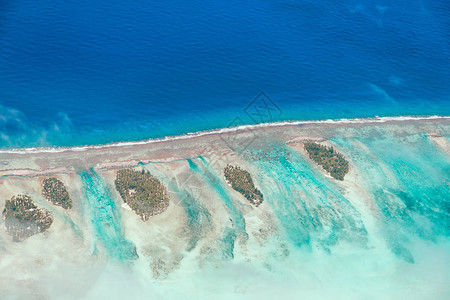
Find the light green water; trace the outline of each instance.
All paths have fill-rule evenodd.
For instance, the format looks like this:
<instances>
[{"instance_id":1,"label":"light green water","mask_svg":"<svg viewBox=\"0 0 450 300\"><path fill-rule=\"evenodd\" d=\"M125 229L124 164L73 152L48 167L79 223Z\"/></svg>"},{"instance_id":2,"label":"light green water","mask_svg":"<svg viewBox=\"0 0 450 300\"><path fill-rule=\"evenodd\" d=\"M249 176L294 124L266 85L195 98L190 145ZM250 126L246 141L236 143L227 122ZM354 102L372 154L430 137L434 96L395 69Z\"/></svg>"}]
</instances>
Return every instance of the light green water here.
<instances>
[{"instance_id":1,"label":"light green water","mask_svg":"<svg viewBox=\"0 0 450 300\"><path fill-rule=\"evenodd\" d=\"M251 149L235 154L245 161L264 197L263 205L253 208L226 184L212 157L199 157L180 162L187 171L182 175L191 176L188 184L180 185L169 169L160 164L152 174L159 175L180 202L170 204L167 212L144 223L131 212L122 210L106 183L95 171L88 170L80 174L84 191L83 212L87 225L77 222L83 234L74 234L68 242L53 238L55 233L37 235L22 244L8 244L5 237L0 236L2 255L0 261L0 299L28 299L37 294L44 299L97 299L104 297L111 299L406 299L448 299L450 295L450 157L424 133L414 131L400 133L382 129L355 132L345 131L329 140L351 161L356 176L355 191L350 193L347 186L330 179L304 155L284 144L266 144L263 149ZM167 275L162 279L154 279L150 263L160 261ZM22 286L25 282L30 289L23 289L23 297L9 297L19 293L11 287ZM76 265L67 261L60 252L78 255ZM93 250L74 252L71 246L83 244ZM15 273L18 259L11 254L16 253L24 262ZM54 214L70 226L66 215ZM166 218L178 214L179 218Z\"/></svg>"},{"instance_id":2,"label":"light green water","mask_svg":"<svg viewBox=\"0 0 450 300\"><path fill-rule=\"evenodd\" d=\"M356 140L338 139L333 140L354 162L359 170L363 170L362 175L363 184L371 194L377 206L379 221L378 225L390 247L395 254L409 262L414 262L414 258L408 248L411 238L416 237L433 241L439 241L449 236L450 224L450 197L449 180L450 162L448 157L431 143L425 134L416 134L405 137L396 137L385 133L383 139L369 137Z\"/></svg>"},{"instance_id":3,"label":"light green water","mask_svg":"<svg viewBox=\"0 0 450 300\"><path fill-rule=\"evenodd\" d=\"M307 163L306 159L287 146L273 145L271 150L266 152L254 151L248 156L260 170L257 175L260 182L265 199L272 205L279 220L285 229L288 237L298 247L306 247L317 246L326 249L342 240L354 243L358 246L364 247L367 241L367 233L361 220L360 214L339 191L339 188L328 179L316 168L312 167Z\"/></svg>"},{"instance_id":4,"label":"light green water","mask_svg":"<svg viewBox=\"0 0 450 300\"><path fill-rule=\"evenodd\" d=\"M209 211L198 202L199 195L195 193L195 189L188 189L179 187L175 184L170 184L169 188L175 191L183 206L185 210L187 217L187 221L189 229L190 239L187 247L187 251L193 250L196 246L199 240L203 237L205 232L210 230L211 224L211 215Z\"/></svg>"},{"instance_id":5,"label":"light green water","mask_svg":"<svg viewBox=\"0 0 450 300\"><path fill-rule=\"evenodd\" d=\"M234 256L234 248L236 239L240 234L244 239L248 238L245 227L245 219L234 204L233 200L227 191L226 183L222 179L220 174L216 174L212 169L208 162L201 156L195 160L187 159L190 169L206 183L210 186L223 202L228 211L231 222L231 226L227 226L224 231L223 237L221 241L222 247L222 256L226 259L232 259Z\"/></svg>"},{"instance_id":6,"label":"light green water","mask_svg":"<svg viewBox=\"0 0 450 300\"><path fill-rule=\"evenodd\" d=\"M120 213L106 186L98 175L92 170L81 173L81 177L85 190L86 202L88 209L88 216L94 229L95 234L94 241L95 252L98 246L102 248L114 259L120 261L131 261L137 258L136 247L124 237L123 232Z\"/></svg>"}]
</instances>

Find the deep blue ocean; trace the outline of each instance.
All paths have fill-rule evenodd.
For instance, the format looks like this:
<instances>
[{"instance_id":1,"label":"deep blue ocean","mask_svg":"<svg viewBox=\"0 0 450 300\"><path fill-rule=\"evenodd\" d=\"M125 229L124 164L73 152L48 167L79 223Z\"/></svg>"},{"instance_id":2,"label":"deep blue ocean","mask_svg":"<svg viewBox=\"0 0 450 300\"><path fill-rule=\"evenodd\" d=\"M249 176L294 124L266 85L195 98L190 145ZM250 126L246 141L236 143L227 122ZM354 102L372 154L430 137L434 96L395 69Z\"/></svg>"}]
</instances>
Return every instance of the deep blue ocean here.
<instances>
[{"instance_id":1,"label":"deep blue ocean","mask_svg":"<svg viewBox=\"0 0 450 300\"><path fill-rule=\"evenodd\" d=\"M0 0L0 148L84 145L160 137L261 121L248 114L246 109L261 91L270 98L270 103L276 108L266 121L410 115L450 115L450 2L442 0L406 1L293 1L277 0L184 1L50 0Z\"/></svg>"}]
</instances>

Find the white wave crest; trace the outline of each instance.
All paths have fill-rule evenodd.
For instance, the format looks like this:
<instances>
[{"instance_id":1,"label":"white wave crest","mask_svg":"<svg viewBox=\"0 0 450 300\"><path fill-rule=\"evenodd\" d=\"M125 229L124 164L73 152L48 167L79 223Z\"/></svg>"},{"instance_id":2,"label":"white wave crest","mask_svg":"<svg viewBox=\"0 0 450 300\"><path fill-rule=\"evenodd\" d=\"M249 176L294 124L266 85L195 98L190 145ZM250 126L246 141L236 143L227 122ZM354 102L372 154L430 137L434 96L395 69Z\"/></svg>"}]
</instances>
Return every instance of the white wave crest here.
<instances>
[{"instance_id":1,"label":"white wave crest","mask_svg":"<svg viewBox=\"0 0 450 300\"><path fill-rule=\"evenodd\" d=\"M68 151L79 152L91 149L97 149L113 147L120 147L138 145L143 145L174 140L181 140L217 134L236 132L261 128L287 126L303 125L326 124L364 124L377 123L410 121L429 120L449 120L450 116L440 116L434 115L432 116L405 116L385 117L365 118L314 120L281 121L277 122L264 123L249 125L243 125L232 127L202 131L175 136L168 136L164 137L138 141L121 142L97 145L92 145L68 147L44 147L22 148L17 148L0 150L0 154L20 154L43 153L58 153Z\"/></svg>"}]
</instances>

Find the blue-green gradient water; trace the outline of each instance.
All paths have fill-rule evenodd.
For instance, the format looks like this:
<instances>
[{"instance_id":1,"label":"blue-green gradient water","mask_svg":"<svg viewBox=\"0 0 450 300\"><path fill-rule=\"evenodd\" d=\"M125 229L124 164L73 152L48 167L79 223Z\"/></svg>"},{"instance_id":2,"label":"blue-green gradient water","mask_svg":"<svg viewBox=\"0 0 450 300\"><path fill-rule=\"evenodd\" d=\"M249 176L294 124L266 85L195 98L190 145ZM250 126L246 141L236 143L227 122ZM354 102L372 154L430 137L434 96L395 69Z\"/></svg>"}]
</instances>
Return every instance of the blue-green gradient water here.
<instances>
[{"instance_id":1,"label":"blue-green gradient water","mask_svg":"<svg viewBox=\"0 0 450 300\"><path fill-rule=\"evenodd\" d=\"M360 215L344 196L339 192L339 187L330 182L318 169L311 169L305 158L287 146L274 145L273 150L267 153L258 151L252 155L258 158L255 162L261 171L257 176L261 178L262 190L267 199L274 208L276 214L286 231L288 237L297 247L322 247L327 250L340 241L354 242L356 247L364 247L367 242L367 233Z\"/></svg>"},{"instance_id":2,"label":"blue-green gradient water","mask_svg":"<svg viewBox=\"0 0 450 300\"><path fill-rule=\"evenodd\" d=\"M69 212L53 206L54 225L43 234L38 234L21 243L9 241L5 230L0 230L0 298L97 299L107 295L108 299L143 299L150 298L180 299L272 299L276 298L341 299L448 299L450 294L449 282L450 248L450 165L448 124L444 121L343 126L320 128L298 127L299 133L321 132L329 136L327 143L334 145L351 163L351 169L343 182L333 180L308 158L299 144L273 142L279 138L264 139L240 152L220 153L161 163L140 163L134 169L149 171L167 186L171 201L167 210L145 222L132 212L118 205L122 201L111 185L113 170L88 169L73 177L68 187L76 206ZM255 183L264 195L264 202L256 208L226 183L221 172L229 161L250 171ZM6 177L2 186L7 190L15 187L35 189L35 179ZM34 196L41 204L44 199Z\"/></svg>"},{"instance_id":3,"label":"blue-green gradient water","mask_svg":"<svg viewBox=\"0 0 450 300\"><path fill-rule=\"evenodd\" d=\"M122 222L120 212L120 207L118 208L114 200L112 199L107 187L95 171L91 169L80 174L85 191L85 198L87 209L86 217L89 219L94 231L93 250L94 255L97 251L97 247L103 247L112 258L121 262L127 262L132 261L138 258L135 246L124 237L124 231L122 227Z\"/></svg>"},{"instance_id":4,"label":"blue-green gradient water","mask_svg":"<svg viewBox=\"0 0 450 300\"><path fill-rule=\"evenodd\" d=\"M450 115L449 30L449 4L445 1L319 1L235 1L143 1L17 0L0 2L0 147L70 146L145 139L251 123L298 119L346 118L403 115ZM247 114L246 110L260 91L264 91L277 106L272 114L263 118Z\"/></svg>"},{"instance_id":5,"label":"blue-green gradient water","mask_svg":"<svg viewBox=\"0 0 450 300\"><path fill-rule=\"evenodd\" d=\"M255 179L264 195L265 203L257 209L267 208L273 216L273 220L261 219L256 228L248 211L237 209L217 168L210 167L217 162L215 156L194 158L187 161L192 175L207 186L227 206L227 216L238 226L242 221L249 236L243 251L235 236L240 226L228 228L218 238L229 242L230 247L221 246L222 256L214 257L215 271L200 268L202 288L194 289L201 295L211 296L211 290L225 299L240 297L269 299L275 297L290 297L352 299L371 298L376 299L421 298L446 299L450 293L448 289L450 254L449 234L450 210L450 159L445 149L436 142L435 137L407 126L397 131L368 126L338 129L330 141L351 160L354 177L341 184L331 180L298 149L284 144L272 143L255 148L250 148L237 154L251 167ZM185 278L173 275L171 283L192 287ZM266 230L270 233L258 244L253 244L256 236ZM189 204L204 210L200 203L189 198ZM193 207L186 206L186 213L193 217ZM201 247L201 237L192 251ZM210 222L201 226L211 227ZM214 201L212 196L206 201ZM447 134L443 139L450 140Z\"/></svg>"},{"instance_id":6,"label":"blue-green gradient water","mask_svg":"<svg viewBox=\"0 0 450 300\"><path fill-rule=\"evenodd\" d=\"M286 120L307 120L409 115L450 115L450 24L449 1L306 0L192 1L17 0L0 2L0 148L85 145L163 137L237 125ZM160 167L172 196L168 211L144 223L129 211L121 208L101 171L87 170L79 174L83 195L75 199L84 209L55 214L55 222L50 231L33 237L24 244L10 244L4 231L0 230L0 298L11 299L143 299L279 298L360 299L450 299L450 167L448 126L435 126L448 150L438 146L429 133L407 126L397 131L381 126L336 129L330 141L351 160L357 179L356 186L344 186L329 179L299 151L285 144L269 144L259 149L250 148L235 155L249 167L264 196L264 204L250 209L244 199L237 199L214 164L214 155L179 161L179 166L195 179L201 192L172 180L174 169ZM251 114L260 107L260 91L270 107L262 107L263 114ZM154 277L154 268L166 275L165 281ZM155 175L151 163L144 166ZM6 183L1 191L14 188Z\"/></svg>"},{"instance_id":7,"label":"blue-green gradient water","mask_svg":"<svg viewBox=\"0 0 450 300\"><path fill-rule=\"evenodd\" d=\"M379 224L392 251L413 264L414 259L407 246L410 241L411 236L433 241L438 241L449 236L450 222L450 190L449 181L450 161L449 157L436 148L425 133L419 133L405 137L395 137L385 134L383 138L376 137L378 132L371 132L372 137L357 140L341 139L334 139L335 143L350 155L362 172L365 182L374 199L377 211L380 213Z\"/></svg>"},{"instance_id":8,"label":"blue-green gradient water","mask_svg":"<svg viewBox=\"0 0 450 300\"><path fill-rule=\"evenodd\" d=\"M201 156L195 162L191 159L187 160L190 168L194 173L200 175L203 181L212 188L223 202L228 212L232 226L225 226L223 237L221 241L222 243L222 253L224 258L232 259L234 255L233 251L238 234L243 235L244 239L248 238L245 228L245 220L241 213L237 208L230 195L227 191L225 182L221 179L222 175L216 175L212 170L208 162Z\"/></svg>"}]
</instances>

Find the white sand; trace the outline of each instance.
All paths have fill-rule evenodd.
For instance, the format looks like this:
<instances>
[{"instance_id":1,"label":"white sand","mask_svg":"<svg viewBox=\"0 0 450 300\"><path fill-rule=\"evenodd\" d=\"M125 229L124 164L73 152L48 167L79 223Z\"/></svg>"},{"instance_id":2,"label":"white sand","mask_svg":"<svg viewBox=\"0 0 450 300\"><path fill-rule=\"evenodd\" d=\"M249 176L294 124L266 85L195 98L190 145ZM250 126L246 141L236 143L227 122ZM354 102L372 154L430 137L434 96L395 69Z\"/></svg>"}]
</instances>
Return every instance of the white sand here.
<instances>
[{"instance_id":1,"label":"white sand","mask_svg":"<svg viewBox=\"0 0 450 300\"><path fill-rule=\"evenodd\" d=\"M233 226L229 212L222 197L199 175L192 172L185 158L192 158L195 163L203 167L198 156L203 156L219 179L227 162L238 165L256 175L260 171L237 146L253 141L250 146L263 151L273 143L286 144L306 158L301 142L306 139L317 140L341 149L328 140L335 135L349 139L359 148L365 147L354 138L361 134L433 132L429 137L444 154L448 154L449 119L406 120L368 122L296 124L258 127L240 132L218 132L189 138L165 140L149 143L128 143L113 146L59 151L0 151L0 207L4 207L4 201L19 193L30 195L38 205L52 211L55 221L46 233L33 236L21 243L14 243L6 233L4 222L0 221L0 298L35 299L147 299L151 298L246 299L298 298L317 299L445 299L450 293L449 286L450 244L448 237L435 243L412 237L410 243L416 263L410 264L398 259L389 249L379 226L379 212L366 184L369 180L349 157L351 169L342 183L325 174L327 179L336 185L360 215L368 234L368 249L362 249L343 241L332 247L331 254L320 248L297 248L291 244L276 214L276 201L265 201L256 209L241 195L222 182L226 192L239 214L243 216L248 240L239 235L234 244L233 259L223 259L225 231ZM120 214L124 237L136 246L139 259L132 264L124 264L113 260L97 241L79 173L93 167L108 188ZM167 186L170 196L170 205L166 211L143 222L121 199L113 185L117 169L133 166L147 169ZM47 202L40 193L43 176L55 176L64 182L75 205L68 211ZM181 199L179 190L186 191L193 197L196 207L204 208L210 215L210 221L204 220L198 232L194 232L186 205L187 201ZM255 185L262 190L276 189L259 180L254 175ZM189 244L196 236L198 240L195 249L187 250ZM230 143L230 134L235 135Z\"/></svg>"}]
</instances>

